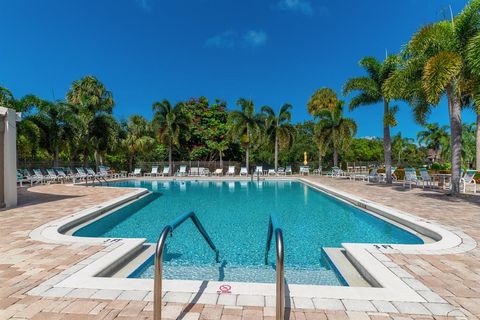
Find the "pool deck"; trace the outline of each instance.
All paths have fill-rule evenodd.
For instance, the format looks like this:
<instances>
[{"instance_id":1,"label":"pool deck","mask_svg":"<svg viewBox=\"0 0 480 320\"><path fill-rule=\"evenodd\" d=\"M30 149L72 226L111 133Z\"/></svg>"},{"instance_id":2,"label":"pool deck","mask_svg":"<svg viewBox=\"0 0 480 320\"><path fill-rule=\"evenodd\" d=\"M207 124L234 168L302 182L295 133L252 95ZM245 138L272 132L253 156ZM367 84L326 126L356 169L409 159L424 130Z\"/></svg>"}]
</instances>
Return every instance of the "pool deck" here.
<instances>
[{"instance_id":1,"label":"pool deck","mask_svg":"<svg viewBox=\"0 0 480 320\"><path fill-rule=\"evenodd\" d=\"M62 293L37 290L38 286L68 270L80 262L103 250L105 246L78 244L64 245L39 242L31 239L29 235L31 231L53 220L61 218L127 194L126 189L55 185L19 189L20 207L0 212L0 319L151 319L153 306L150 297L141 293L125 295L112 290L103 296L94 296L95 292L87 290L66 290ZM410 285L416 288L427 287L433 291L431 306L441 308L447 302L465 314L461 319L480 319L480 247L467 252L441 255L389 254L388 258L401 267L401 271L411 277ZM399 185L390 186L311 176L307 180L320 183L383 205L407 212L440 224L459 228L478 242L480 238L480 195L464 195L454 198L437 191L425 191L420 188L404 189ZM433 314L442 314L441 310L430 310L418 303L410 303L395 305L376 301L360 300L343 302L335 299L317 299L312 306L309 300L296 300L290 311L289 319L451 319L455 317L437 316ZM167 300L163 315L165 319L222 319L226 320L253 319L274 319L274 307L265 306L265 301L258 301L258 296L243 296L244 306L215 305L206 299L191 303L172 303Z\"/></svg>"}]
</instances>

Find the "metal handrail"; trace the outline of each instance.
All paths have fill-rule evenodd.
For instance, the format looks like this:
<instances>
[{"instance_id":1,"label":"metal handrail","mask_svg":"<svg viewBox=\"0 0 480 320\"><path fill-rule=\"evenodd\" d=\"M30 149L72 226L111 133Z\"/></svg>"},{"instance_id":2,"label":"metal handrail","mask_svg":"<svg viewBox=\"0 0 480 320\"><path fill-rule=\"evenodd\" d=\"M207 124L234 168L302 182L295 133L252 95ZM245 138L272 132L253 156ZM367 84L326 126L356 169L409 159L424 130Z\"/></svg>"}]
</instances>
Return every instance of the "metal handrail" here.
<instances>
[{"instance_id":1,"label":"metal handrail","mask_svg":"<svg viewBox=\"0 0 480 320\"><path fill-rule=\"evenodd\" d=\"M273 233L275 233L276 247L276 320L284 320L285 314L285 287L284 270L285 272L284 263L284 250L283 233L275 213L271 213L269 220L269 225L268 230L267 243L265 255L265 264L268 265L268 255L270 250Z\"/></svg>"},{"instance_id":2,"label":"metal handrail","mask_svg":"<svg viewBox=\"0 0 480 320\"><path fill-rule=\"evenodd\" d=\"M167 236L171 234L177 227L190 218L210 247L215 253L215 257L217 264L219 261L219 252L215 246L194 212L190 212L179 216L173 221L164 227L160 235L156 246L154 268L155 268L154 287L154 320L161 320L162 296L162 284L163 254Z\"/></svg>"}]
</instances>

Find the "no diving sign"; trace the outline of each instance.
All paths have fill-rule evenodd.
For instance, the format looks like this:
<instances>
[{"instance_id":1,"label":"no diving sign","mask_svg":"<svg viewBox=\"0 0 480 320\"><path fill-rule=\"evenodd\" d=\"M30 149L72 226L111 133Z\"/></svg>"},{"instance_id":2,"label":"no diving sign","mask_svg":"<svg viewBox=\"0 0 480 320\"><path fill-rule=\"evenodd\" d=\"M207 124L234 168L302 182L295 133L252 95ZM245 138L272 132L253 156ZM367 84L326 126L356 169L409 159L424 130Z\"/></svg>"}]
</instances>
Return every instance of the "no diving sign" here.
<instances>
[{"instance_id":1,"label":"no diving sign","mask_svg":"<svg viewBox=\"0 0 480 320\"><path fill-rule=\"evenodd\" d=\"M222 294L227 294L231 293L231 286L227 284L223 284L219 286L219 290L216 292Z\"/></svg>"}]
</instances>

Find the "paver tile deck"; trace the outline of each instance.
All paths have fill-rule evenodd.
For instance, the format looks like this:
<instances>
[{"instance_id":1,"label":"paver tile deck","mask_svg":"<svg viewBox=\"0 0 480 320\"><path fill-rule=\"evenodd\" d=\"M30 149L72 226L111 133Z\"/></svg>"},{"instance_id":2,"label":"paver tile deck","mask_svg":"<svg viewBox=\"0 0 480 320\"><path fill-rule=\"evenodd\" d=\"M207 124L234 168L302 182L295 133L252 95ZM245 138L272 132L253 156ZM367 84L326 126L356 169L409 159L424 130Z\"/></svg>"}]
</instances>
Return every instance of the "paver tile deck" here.
<instances>
[{"instance_id":1,"label":"paver tile deck","mask_svg":"<svg viewBox=\"0 0 480 320\"><path fill-rule=\"evenodd\" d=\"M48 297L49 286L42 287L46 280L60 276L61 272L100 251L104 247L96 245L71 246L38 242L29 238L29 233L34 229L48 222L116 198L130 192L126 189L57 185L47 185L19 189L19 208L0 211L0 319L152 319L152 302L145 301L127 300L114 290L98 292L92 296L89 292L80 290L68 292L64 298ZM435 317L421 314L427 312L417 305L393 305L377 302L362 304L353 303L344 307L340 300L319 299L313 303L317 307L323 307L327 310L307 309L310 305L299 303L300 309L286 309L289 319L452 319L456 316L455 310L449 311L446 302L462 311L470 319L478 319L480 315L480 251L478 247L465 253L442 255L418 255L388 254L388 258L414 277L411 284L420 288L429 287L434 293L426 291L426 299L430 301L428 308L445 311L445 316ZM435 222L460 229L478 242L480 238L480 196L466 195L451 197L437 191L424 190L420 188L404 189L399 185L390 186L322 177L311 177L309 179L393 208L399 209ZM164 314L166 319L274 319L274 308L257 306L232 306L165 302ZM26 294L34 287L38 295ZM417 309L419 314L401 314L402 310L414 313ZM220 295L219 302L229 299ZM238 297L248 302L249 298Z\"/></svg>"}]
</instances>

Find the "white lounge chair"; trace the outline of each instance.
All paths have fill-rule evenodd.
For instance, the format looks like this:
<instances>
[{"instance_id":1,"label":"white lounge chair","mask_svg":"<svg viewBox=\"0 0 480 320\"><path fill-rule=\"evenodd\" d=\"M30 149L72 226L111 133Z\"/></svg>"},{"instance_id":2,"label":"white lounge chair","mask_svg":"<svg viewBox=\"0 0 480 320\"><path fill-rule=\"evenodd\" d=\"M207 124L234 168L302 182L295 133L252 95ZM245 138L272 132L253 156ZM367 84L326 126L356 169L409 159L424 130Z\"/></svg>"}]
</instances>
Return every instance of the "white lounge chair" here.
<instances>
[{"instance_id":1,"label":"white lounge chair","mask_svg":"<svg viewBox=\"0 0 480 320\"><path fill-rule=\"evenodd\" d=\"M229 166L228 170L226 175L229 176L235 176L235 166Z\"/></svg>"},{"instance_id":2,"label":"white lounge chair","mask_svg":"<svg viewBox=\"0 0 480 320\"><path fill-rule=\"evenodd\" d=\"M42 183L45 183L50 181L50 179L49 177L44 175L40 169L33 169L34 175L33 175L36 180Z\"/></svg>"},{"instance_id":3,"label":"white lounge chair","mask_svg":"<svg viewBox=\"0 0 480 320\"><path fill-rule=\"evenodd\" d=\"M168 176L170 173L170 168L167 164L167 166L164 166L163 169L162 173L159 175L164 176Z\"/></svg>"},{"instance_id":4,"label":"white lounge chair","mask_svg":"<svg viewBox=\"0 0 480 320\"><path fill-rule=\"evenodd\" d=\"M420 180L422 183L424 189L425 187L425 186L434 188L434 180L429 174L426 168L421 168L419 169L420 173Z\"/></svg>"},{"instance_id":5,"label":"white lounge chair","mask_svg":"<svg viewBox=\"0 0 480 320\"><path fill-rule=\"evenodd\" d=\"M177 176L187 176L187 166L185 165L180 165L180 166L177 172L176 173Z\"/></svg>"},{"instance_id":6,"label":"white lounge chair","mask_svg":"<svg viewBox=\"0 0 480 320\"><path fill-rule=\"evenodd\" d=\"M273 176L277 175L277 172L273 169L268 169L268 176L273 175Z\"/></svg>"},{"instance_id":7,"label":"white lounge chair","mask_svg":"<svg viewBox=\"0 0 480 320\"><path fill-rule=\"evenodd\" d=\"M152 172L146 173L145 172L144 176L148 176L152 177L154 176L158 176L158 166L152 166L151 171Z\"/></svg>"},{"instance_id":8,"label":"white lounge chair","mask_svg":"<svg viewBox=\"0 0 480 320\"><path fill-rule=\"evenodd\" d=\"M463 185L463 191L465 194L467 187L467 185L473 185L474 194L475 192L476 194L477 186L476 182L474 178L476 174L476 170L466 170L465 174L464 175L460 180L460 184L461 188Z\"/></svg>"},{"instance_id":9,"label":"white lounge chair","mask_svg":"<svg viewBox=\"0 0 480 320\"><path fill-rule=\"evenodd\" d=\"M59 179L58 175L56 173L53 169L46 169L47 174L45 176L52 181L58 181Z\"/></svg>"},{"instance_id":10,"label":"white lounge chair","mask_svg":"<svg viewBox=\"0 0 480 320\"><path fill-rule=\"evenodd\" d=\"M318 168L313 170L313 175L320 175L321 177L322 173L322 168L321 166Z\"/></svg>"},{"instance_id":11,"label":"white lounge chair","mask_svg":"<svg viewBox=\"0 0 480 320\"><path fill-rule=\"evenodd\" d=\"M130 175L127 176L132 177L137 177L141 176L141 168L136 168L135 167L134 172L128 174Z\"/></svg>"},{"instance_id":12,"label":"white lounge chair","mask_svg":"<svg viewBox=\"0 0 480 320\"><path fill-rule=\"evenodd\" d=\"M412 184L414 184L418 186L418 180L416 172L417 171L413 168L406 168L405 171L405 177L403 182L403 186L405 189L405 185L408 183L411 190Z\"/></svg>"},{"instance_id":13,"label":"white lounge chair","mask_svg":"<svg viewBox=\"0 0 480 320\"><path fill-rule=\"evenodd\" d=\"M292 168L289 164L287 167L286 165L285 174L286 175L290 175L288 174L292 175L293 173Z\"/></svg>"},{"instance_id":14,"label":"white lounge chair","mask_svg":"<svg viewBox=\"0 0 480 320\"><path fill-rule=\"evenodd\" d=\"M338 167L332 167L331 171L327 172L326 176L333 177L339 177L343 175L343 170Z\"/></svg>"},{"instance_id":15,"label":"white lounge chair","mask_svg":"<svg viewBox=\"0 0 480 320\"><path fill-rule=\"evenodd\" d=\"M221 168L217 168L213 173L213 175L218 176L222 176L223 174L223 169Z\"/></svg>"},{"instance_id":16,"label":"white lounge chair","mask_svg":"<svg viewBox=\"0 0 480 320\"><path fill-rule=\"evenodd\" d=\"M284 167L279 167L277 170L277 175L286 175L286 172Z\"/></svg>"},{"instance_id":17,"label":"white lounge chair","mask_svg":"<svg viewBox=\"0 0 480 320\"><path fill-rule=\"evenodd\" d=\"M256 168L254 172L255 175L263 175L263 166L256 166Z\"/></svg>"},{"instance_id":18,"label":"white lounge chair","mask_svg":"<svg viewBox=\"0 0 480 320\"><path fill-rule=\"evenodd\" d=\"M301 175L309 175L310 171L310 168L307 166L300 166L299 173Z\"/></svg>"},{"instance_id":19,"label":"white lounge chair","mask_svg":"<svg viewBox=\"0 0 480 320\"><path fill-rule=\"evenodd\" d=\"M247 168L245 167L241 167L240 171L239 175L240 173L240 176L246 175L247 177L248 173Z\"/></svg>"}]
</instances>

